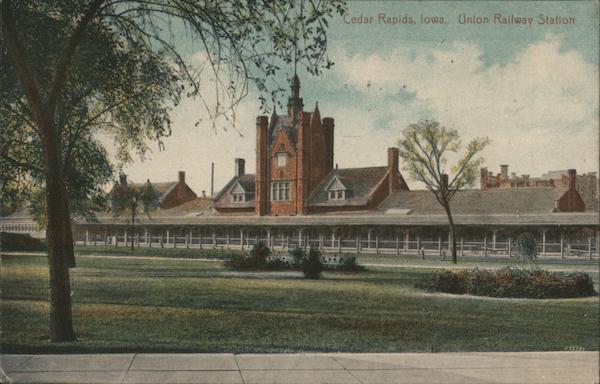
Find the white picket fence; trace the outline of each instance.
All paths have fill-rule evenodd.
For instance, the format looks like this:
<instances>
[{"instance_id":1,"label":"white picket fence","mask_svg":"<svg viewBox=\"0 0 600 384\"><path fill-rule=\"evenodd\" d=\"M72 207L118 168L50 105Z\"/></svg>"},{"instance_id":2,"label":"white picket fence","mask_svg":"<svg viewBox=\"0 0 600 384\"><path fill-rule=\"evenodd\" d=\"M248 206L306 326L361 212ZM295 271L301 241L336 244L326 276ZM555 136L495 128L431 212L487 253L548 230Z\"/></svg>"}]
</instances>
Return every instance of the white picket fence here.
<instances>
[{"instance_id":1,"label":"white picket fence","mask_svg":"<svg viewBox=\"0 0 600 384\"><path fill-rule=\"evenodd\" d=\"M232 250L248 250L261 241L275 251L285 251L299 247L305 249L316 247L325 253L342 254L363 254L409 256L425 258L450 258L449 244L447 240L406 240L400 237L393 239L368 238L360 237L347 238L318 236L314 237L308 236L296 237L220 236L214 234L205 236L141 235L127 236L92 234L87 233L83 239L76 239L76 245L98 246L131 247L132 240L134 247L159 248L178 248ZM467 241L461 238L457 242L457 253L459 257L494 258L518 257L513 239L492 242L486 238L479 241ZM595 239L590 238L586 241L538 242L538 257L592 259L599 257Z\"/></svg>"}]
</instances>

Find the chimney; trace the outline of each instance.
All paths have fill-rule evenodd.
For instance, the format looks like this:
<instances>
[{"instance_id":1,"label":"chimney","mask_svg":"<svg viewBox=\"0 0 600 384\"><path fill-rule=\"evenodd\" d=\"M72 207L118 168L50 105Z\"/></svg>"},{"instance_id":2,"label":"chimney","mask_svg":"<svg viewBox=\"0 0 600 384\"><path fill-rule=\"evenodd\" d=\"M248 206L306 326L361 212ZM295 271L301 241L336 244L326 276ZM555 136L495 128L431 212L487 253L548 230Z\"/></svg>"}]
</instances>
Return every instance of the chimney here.
<instances>
[{"instance_id":1,"label":"chimney","mask_svg":"<svg viewBox=\"0 0 600 384\"><path fill-rule=\"evenodd\" d=\"M127 184L127 176L124 174L120 174L119 176L120 184L124 185Z\"/></svg>"},{"instance_id":2,"label":"chimney","mask_svg":"<svg viewBox=\"0 0 600 384\"><path fill-rule=\"evenodd\" d=\"M508 179L508 169L509 165L505 164L504 164L500 166L501 168L501 176L506 179L507 177Z\"/></svg>"},{"instance_id":3,"label":"chimney","mask_svg":"<svg viewBox=\"0 0 600 384\"><path fill-rule=\"evenodd\" d=\"M206 191L204 190L202 190L202 198L205 199L206 199Z\"/></svg>"},{"instance_id":4,"label":"chimney","mask_svg":"<svg viewBox=\"0 0 600 384\"><path fill-rule=\"evenodd\" d=\"M574 169L570 169L566 172L568 172L568 189L571 190L575 190L576 188L576 170Z\"/></svg>"},{"instance_id":5,"label":"chimney","mask_svg":"<svg viewBox=\"0 0 600 384\"><path fill-rule=\"evenodd\" d=\"M486 167L481 167L480 170L480 189L483 190L487 190L488 188L488 179L489 175L488 170Z\"/></svg>"},{"instance_id":6,"label":"chimney","mask_svg":"<svg viewBox=\"0 0 600 384\"><path fill-rule=\"evenodd\" d=\"M326 165L330 170L333 166L334 156L334 119L329 117L322 118L322 125L325 132L326 141L327 157L327 161Z\"/></svg>"},{"instance_id":7,"label":"chimney","mask_svg":"<svg viewBox=\"0 0 600 384\"><path fill-rule=\"evenodd\" d=\"M183 171L179 171L178 174L178 180L180 184L186 183L185 182L185 172Z\"/></svg>"},{"instance_id":8,"label":"chimney","mask_svg":"<svg viewBox=\"0 0 600 384\"><path fill-rule=\"evenodd\" d=\"M395 147L392 147L388 148L388 169L394 173L398 173L399 171L399 149Z\"/></svg>"},{"instance_id":9,"label":"chimney","mask_svg":"<svg viewBox=\"0 0 600 384\"><path fill-rule=\"evenodd\" d=\"M245 160L241 158L236 158L235 161L235 176L238 177L239 177L245 174Z\"/></svg>"},{"instance_id":10,"label":"chimney","mask_svg":"<svg viewBox=\"0 0 600 384\"><path fill-rule=\"evenodd\" d=\"M214 162L212 162L211 165L211 175L210 194L212 198L214 195Z\"/></svg>"}]
</instances>

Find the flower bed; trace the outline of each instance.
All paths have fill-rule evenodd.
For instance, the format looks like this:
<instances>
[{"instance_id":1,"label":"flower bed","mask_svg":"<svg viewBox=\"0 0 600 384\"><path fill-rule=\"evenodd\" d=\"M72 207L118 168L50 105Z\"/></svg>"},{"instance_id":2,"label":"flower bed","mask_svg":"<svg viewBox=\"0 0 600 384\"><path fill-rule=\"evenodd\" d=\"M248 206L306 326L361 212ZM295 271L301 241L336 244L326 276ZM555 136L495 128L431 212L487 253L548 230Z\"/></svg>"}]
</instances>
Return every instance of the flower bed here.
<instances>
[{"instance_id":1,"label":"flower bed","mask_svg":"<svg viewBox=\"0 0 600 384\"><path fill-rule=\"evenodd\" d=\"M566 273L560 272L554 272L538 269L526 269L506 267L498 270L484 270L478 269L455 271L439 271L432 274L426 279L415 283L416 287L432 291L460 294L465 294L496 297L525 298L562 298L591 296L595 294L592 278L587 273L577 272Z\"/></svg>"}]
</instances>

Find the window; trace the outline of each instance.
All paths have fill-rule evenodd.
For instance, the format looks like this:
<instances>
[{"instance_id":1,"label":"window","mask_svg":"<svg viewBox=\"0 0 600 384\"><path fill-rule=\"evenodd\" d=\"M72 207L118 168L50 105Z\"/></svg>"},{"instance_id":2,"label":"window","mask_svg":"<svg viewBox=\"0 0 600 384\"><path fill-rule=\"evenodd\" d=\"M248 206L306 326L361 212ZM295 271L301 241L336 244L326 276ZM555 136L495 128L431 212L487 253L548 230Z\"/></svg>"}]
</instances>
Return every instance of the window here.
<instances>
[{"instance_id":1,"label":"window","mask_svg":"<svg viewBox=\"0 0 600 384\"><path fill-rule=\"evenodd\" d=\"M329 193L329 199L332 200L344 200L345 198L345 190L330 190Z\"/></svg>"},{"instance_id":2,"label":"window","mask_svg":"<svg viewBox=\"0 0 600 384\"><path fill-rule=\"evenodd\" d=\"M347 192L348 190L341 182L336 176L329 184L327 188L329 200L345 200L347 197Z\"/></svg>"},{"instance_id":3,"label":"window","mask_svg":"<svg viewBox=\"0 0 600 384\"><path fill-rule=\"evenodd\" d=\"M286 166L287 162L287 153L283 152L281 153L277 153L276 156L276 164L278 168L282 168Z\"/></svg>"},{"instance_id":4,"label":"window","mask_svg":"<svg viewBox=\"0 0 600 384\"><path fill-rule=\"evenodd\" d=\"M243 193L233 193L232 196L232 201L235 202L244 202L245 200L245 194Z\"/></svg>"},{"instance_id":5,"label":"window","mask_svg":"<svg viewBox=\"0 0 600 384\"><path fill-rule=\"evenodd\" d=\"M290 201L290 181L276 181L271 183L271 201Z\"/></svg>"}]
</instances>

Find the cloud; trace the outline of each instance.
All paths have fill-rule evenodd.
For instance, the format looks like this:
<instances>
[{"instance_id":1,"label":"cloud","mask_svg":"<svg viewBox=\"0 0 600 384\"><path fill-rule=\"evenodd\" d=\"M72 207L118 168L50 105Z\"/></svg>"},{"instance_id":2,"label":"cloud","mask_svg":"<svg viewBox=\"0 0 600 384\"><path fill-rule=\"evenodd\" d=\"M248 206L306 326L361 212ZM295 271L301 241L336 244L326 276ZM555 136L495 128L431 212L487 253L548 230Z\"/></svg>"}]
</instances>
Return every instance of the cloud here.
<instances>
[{"instance_id":1,"label":"cloud","mask_svg":"<svg viewBox=\"0 0 600 384\"><path fill-rule=\"evenodd\" d=\"M462 137L489 136L494 142L484 154L490 167L495 168L500 163L509 163L524 173L539 174L551 169L575 167L581 171L597 170L598 150L598 71L596 66L588 62L576 51L564 49L558 36L547 35L545 39L530 45L520 52L508 64L484 66L481 49L473 43L456 41L447 48L419 50L395 50L386 54L349 55L342 51L335 52L334 57L340 80L347 82L355 92L361 93L365 99L376 98L381 110L394 116L396 123L387 123L389 134L398 136L407 123L422 118L424 111L447 126L458 130ZM396 100L397 92L411 92L415 99L409 102ZM371 122L359 121L364 126L373 125L377 117L373 116Z\"/></svg>"},{"instance_id":2,"label":"cloud","mask_svg":"<svg viewBox=\"0 0 600 384\"><path fill-rule=\"evenodd\" d=\"M536 175L555 169L577 168L578 172L598 170L598 69L575 50L566 50L557 36L547 35L544 39L528 46L503 64L484 65L481 47L470 42L456 41L445 48L397 49L386 53L367 55L351 55L343 50L332 51L336 63L332 70L316 81L303 81L304 102L308 111L314 103L308 94L319 99L321 115L335 117L335 161L342 167L355 167L385 165L387 161L386 148L395 145L405 126L420 119L434 117L448 127L457 129L464 139L488 135L494 142L484 153L488 167L493 171L506 162L517 173ZM246 171L253 174L255 167L255 118L260 114L258 96L252 91L239 106L236 116L236 128L223 119L217 121L217 129L213 130L200 99L185 99L172 114L173 135L165 140L166 149L160 152L155 149L148 160L129 165L126 170L133 180L142 181L148 178L154 181L176 180L178 170L186 170L188 182L199 195L202 190L210 191L210 163L215 162L215 194L233 175L233 158L246 158ZM193 124L199 117L205 118L198 127ZM214 103L214 95L209 92L206 99ZM194 57L199 64L203 62L201 57ZM411 187L420 187L412 182Z\"/></svg>"}]
</instances>

